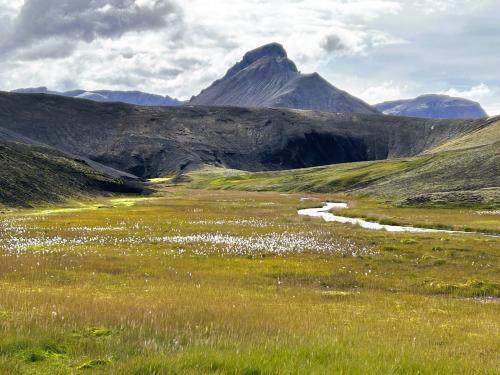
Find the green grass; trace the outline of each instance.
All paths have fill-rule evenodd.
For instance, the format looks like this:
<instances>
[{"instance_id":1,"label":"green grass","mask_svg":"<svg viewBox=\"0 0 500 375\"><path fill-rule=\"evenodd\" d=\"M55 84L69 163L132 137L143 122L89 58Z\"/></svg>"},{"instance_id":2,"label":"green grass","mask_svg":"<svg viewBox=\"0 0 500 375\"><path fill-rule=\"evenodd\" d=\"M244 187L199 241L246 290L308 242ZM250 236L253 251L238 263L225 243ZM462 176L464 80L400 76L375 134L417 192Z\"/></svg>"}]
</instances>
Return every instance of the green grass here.
<instances>
[{"instance_id":1,"label":"green grass","mask_svg":"<svg viewBox=\"0 0 500 375\"><path fill-rule=\"evenodd\" d=\"M455 138L430 150L431 153L454 150L473 149L487 145L493 145L500 140L500 121L496 118L490 120L490 124L487 126L475 131Z\"/></svg>"},{"instance_id":2,"label":"green grass","mask_svg":"<svg viewBox=\"0 0 500 375\"><path fill-rule=\"evenodd\" d=\"M224 170L210 169L191 172L184 184L193 188L250 191L266 191L332 193L344 192L359 197L374 197L399 206L498 208L500 204L500 187L499 183L500 167L500 142L495 144L482 146L477 149L445 151L413 158L341 164L328 166L285 171L249 173L245 172L226 174Z\"/></svg>"},{"instance_id":3,"label":"green grass","mask_svg":"<svg viewBox=\"0 0 500 375\"><path fill-rule=\"evenodd\" d=\"M328 166L285 171L252 173L244 172L227 175L224 170L214 168L193 172L189 175L192 179L190 186L196 188L227 189L254 191L312 192L321 193L330 193L341 192L363 186L380 179L400 172L413 169L426 163L431 157L426 157L421 159L416 159L351 163Z\"/></svg>"},{"instance_id":4,"label":"green grass","mask_svg":"<svg viewBox=\"0 0 500 375\"><path fill-rule=\"evenodd\" d=\"M452 210L388 208L376 201L354 199L345 195L309 194L310 201L299 201L305 194L189 190L170 188L154 199L100 200L100 209L11 211L0 215L0 374L326 374L496 374L500 365L498 358L500 322L499 238L476 235L417 234L379 232L297 216L297 208L346 198L354 209L390 216L387 220L410 215L406 220L418 222L424 217L443 218L451 225L461 226L460 215L452 216ZM218 244L192 236L214 232L236 241ZM173 242L157 240L164 237L190 240ZM473 210L462 213L465 220L477 214ZM487 219L498 224L497 215ZM293 247L299 240L303 248Z\"/></svg>"}]
</instances>

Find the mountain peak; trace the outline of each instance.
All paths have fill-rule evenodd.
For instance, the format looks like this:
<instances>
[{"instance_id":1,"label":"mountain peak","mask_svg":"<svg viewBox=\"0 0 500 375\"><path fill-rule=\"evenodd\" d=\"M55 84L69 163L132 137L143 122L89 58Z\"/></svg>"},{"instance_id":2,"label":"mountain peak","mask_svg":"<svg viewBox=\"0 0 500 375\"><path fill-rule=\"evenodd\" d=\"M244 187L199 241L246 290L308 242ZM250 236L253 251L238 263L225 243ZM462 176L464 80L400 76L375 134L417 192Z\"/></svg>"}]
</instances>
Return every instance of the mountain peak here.
<instances>
[{"instance_id":1,"label":"mountain peak","mask_svg":"<svg viewBox=\"0 0 500 375\"><path fill-rule=\"evenodd\" d=\"M287 58L287 52L281 44L277 43L270 43L265 45L264 45L248 52L244 56L242 62L249 62L250 64L259 59L264 57Z\"/></svg>"},{"instance_id":2,"label":"mountain peak","mask_svg":"<svg viewBox=\"0 0 500 375\"><path fill-rule=\"evenodd\" d=\"M228 70L224 77L216 81L197 96L192 97L189 103L195 105L231 106L250 107L280 107L315 110L329 112L380 113L364 102L333 86L317 73L305 75L299 72L294 62L287 57L287 52L280 43L270 43L247 52L241 61Z\"/></svg>"},{"instance_id":3,"label":"mountain peak","mask_svg":"<svg viewBox=\"0 0 500 375\"><path fill-rule=\"evenodd\" d=\"M275 63L282 66L282 69L295 73L299 73L294 63L288 59L286 51L282 45L278 43L270 43L257 48L248 52L244 55L242 60L235 65L226 73L226 77L230 77L251 66L256 63L261 62L264 64Z\"/></svg>"}]
</instances>

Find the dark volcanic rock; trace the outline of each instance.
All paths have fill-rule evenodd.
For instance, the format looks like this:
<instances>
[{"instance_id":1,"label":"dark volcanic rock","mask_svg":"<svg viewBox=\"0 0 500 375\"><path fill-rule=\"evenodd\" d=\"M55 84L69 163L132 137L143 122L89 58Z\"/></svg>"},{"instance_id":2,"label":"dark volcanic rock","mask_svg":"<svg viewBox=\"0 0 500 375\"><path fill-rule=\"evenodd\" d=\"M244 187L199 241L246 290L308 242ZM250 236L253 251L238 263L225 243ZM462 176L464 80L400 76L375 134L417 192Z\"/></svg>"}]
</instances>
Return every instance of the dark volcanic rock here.
<instances>
[{"instance_id":1,"label":"dark volcanic rock","mask_svg":"<svg viewBox=\"0 0 500 375\"><path fill-rule=\"evenodd\" d=\"M95 162L142 177L157 177L175 171L191 169L209 165L254 171L287 169L353 161L386 159L416 155L451 138L483 126L484 121L462 120L432 120L394 117L381 115L349 114L280 109L257 109L230 107L145 107L114 103L100 103L49 95L0 93L0 123L3 128L68 153L91 159Z\"/></svg>"},{"instance_id":2,"label":"dark volcanic rock","mask_svg":"<svg viewBox=\"0 0 500 375\"><path fill-rule=\"evenodd\" d=\"M215 82L197 96L192 98L189 104L194 105L229 106L252 107L309 109L328 112L378 113L378 111L364 102L333 86L316 73L308 75L301 74L294 63L287 57L287 53L281 45L273 43L249 52L244 56L242 60L230 69L223 78Z\"/></svg>"},{"instance_id":3,"label":"dark volcanic rock","mask_svg":"<svg viewBox=\"0 0 500 375\"><path fill-rule=\"evenodd\" d=\"M444 95L423 95L414 99L385 102L373 106L386 115L427 118L442 119L451 119L470 118L475 119L489 117L479 103L460 98L456 98Z\"/></svg>"}]
</instances>

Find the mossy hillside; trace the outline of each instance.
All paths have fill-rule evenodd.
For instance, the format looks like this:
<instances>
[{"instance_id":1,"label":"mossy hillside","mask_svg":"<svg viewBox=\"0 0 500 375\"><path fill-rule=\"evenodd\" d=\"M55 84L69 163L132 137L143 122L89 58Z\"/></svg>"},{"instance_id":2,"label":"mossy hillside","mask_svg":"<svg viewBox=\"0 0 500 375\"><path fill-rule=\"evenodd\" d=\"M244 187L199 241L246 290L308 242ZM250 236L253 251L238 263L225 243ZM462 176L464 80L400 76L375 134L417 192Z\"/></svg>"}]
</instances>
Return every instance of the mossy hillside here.
<instances>
[{"instance_id":1,"label":"mossy hillside","mask_svg":"<svg viewBox=\"0 0 500 375\"><path fill-rule=\"evenodd\" d=\"M429 150L428 153L433 153L445 151L472 149L482 146L488 145L492 145L499 142L500 138L500 121L498 117L496 117L489 120L487 126L482 128L457 137L448 141Z\"/></svg>"},{"instance_id":2,"label":"mossy hillside","mask_svg":"<svg viewBox=\"0 0 500 375\"><path fill-rule=\"evenodd\" d=\"M127 186L122 180L110 177L93 169L83 161L72 159L61 153L47 148L31 146L18 143L4 142L0 141L0 204L7 206L30 206L64 201L73 198L91 197L108 192L129 192L138 193L142 190L138 187Z\"/></svg>"}]
</instances>

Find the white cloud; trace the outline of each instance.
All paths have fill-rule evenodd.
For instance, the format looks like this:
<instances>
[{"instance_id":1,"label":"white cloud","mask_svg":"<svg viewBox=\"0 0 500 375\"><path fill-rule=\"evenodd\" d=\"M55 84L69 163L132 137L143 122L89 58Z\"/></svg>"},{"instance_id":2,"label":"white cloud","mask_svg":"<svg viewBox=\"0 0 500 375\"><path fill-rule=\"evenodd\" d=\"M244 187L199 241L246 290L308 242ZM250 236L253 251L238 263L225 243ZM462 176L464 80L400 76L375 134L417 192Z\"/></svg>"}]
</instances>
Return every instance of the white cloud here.
<instances>
[{"instance_id":1,"label":"white cloud","mask_svg":"<svg viewBox=\"0 0 500 375\"><path fill-rule=\"evenodd\" d=\"M500 105L496 104L497 105L485 106L486 111L489 115L490 116L500 116Z\"/></svg>"},{"instance_id":2,"label":"white cloud","mask_svg":"<svg viewBox=\"0 0 500 375\"><path fill-rule=\"evenodd\" d=\"M459 97L479 102L489 115L492 116L500 115L500 98L498 97L499 87L492 87L484 83L481 83L477 85L469 88L464 88L460 89L452 88L439 93L455 97Z\"/></svg>"},{"instance_id":3,"label":"white cloud","mask_svg":"<svg viewBox=\"0 0 500 375\"><path fill-rule=\"evenodd\" d=\"M24 0L0 0L0 14L4 14L15 15L23 4Z\"/></svg>"},{"instance_id":4,"label":"white cloud","mask_svg":"<svg viewBox=\"0 0 500 375\"><path fill-rule=\"evenodd\" d=\"M426 14L430 15L438 13L448 13L452 12L457 13L466 13L470 11L471 7L478 8L486 5L491 4L492 0L418 0L412 4L417 7Z\"/></svg>"},{"instance_id":5,"label":"white cloud","mask_svg":"<svg viewBox=\"0 0 500 375\"><path fill-rule=\"evenodd\" d=\"M406 95L407 87L396 84L392 81L387 81L382 84L377 86L372 86L367 88L360 93L359 97L367 102L371 104L377 104L382 102L400 99Z\"/></svg>"},{"instance_id":6,"label":"white cloud","mask_svg":"<svg viewBox=\"0 0 500 375\"><path fill-rule=\"evenodd\" d=\"M459 90L454 88L441 92L442 94L451 96L455 97L459 97L468 99L478 101L487 97L490 97L495 94L495 91L486 84L482 83L478 85L470 88L471 89Z\"/></svg>"},{"instance_id":7,"label":"white cloud","mask_svg":"<svg viewBox=\"0 0 500 375\"><path fill-rule=\"evenodd\" d=\"M318 71L338 87L359 95L370 103L443 91L478 100L488 108L498 107L500 100L500 81L496 70L500 63L500 26L496 20L500 5L497 0L327 0L216 0L101 0L90 2L83 0L29 0L29 3L74 6L78 4L128 4L133 16L124 30L119 17L103 17L102 12L110 13L113 7L106 7L83 18L73 17L71 25L44 23L40 33L31 33L28 41L0 59L0 89L45 85L53 89L84 88L137 89L187 99L219 77L247 51L263 44L276 41L282 43L300 70L307 72ZM157 23L154 29L145 29L141 19L134 18L141 8L151 19L156 20L157 12L147 12L159 3L173 5L164 9L180 9L182 33L172 33L169 20ZM0 40L12 26L7 22L20 13L24 0L0 0ZM96 28L93 19L117 21L117 29ZM84 41L75 40L74 36L90 29L90 36ZM68 31L64 37L52 32L58 25ZM470 82L483 82L485 86L470 87Z\"/></svg>"},{"instance_id":8,"label":"white cloud","mask_svg":"<svg viewBox=\"0 0 500 375\"><path fill-rule=\"evenodd\" d=\"M184 99L196 94L213 80L220 76L247 51L265 43L277 41L285 45L291 58L297 61L300 68L308 72L317 70L319 65L337 57L362 55L382 46L402 42L399 38L376 28L370 27L365 24L388 14L397 14L403 8L397 0L333 0L326 2L311 0L278 0L271 2L260 0L240 0L209 2L202 0L187 0L177 3L182 10L184 35L171 36L166 29L145 30L110 33L114 38L108 38L108 33L96 33L88 17L73 17L70 25L63 24L65 30L69 28L77 34L90 29L90 36L85 43L65 43L64 38L73 38L71 33L54 34L55 26L50 23L44 24L42 32L30 33L26 43L13 46L17 51L8 55L15 73L0 70L0 85L4 88L12 89L20 86L45 85L55 89L65 89L69 81L86 89L105 88L123 89L132 88L177 96ZM41 6L49 1L54 1L58 7L68 8L83 7L86 2L64 0L29 0L30 6ZM130 9L151 9L159 3L166 4L169 0L126 0ZM98 18L114 9L113 4L125 4L124 0L100 0L94 4L102 5L94 16ZM337 38L343 47L341 51L334 51L323 48L327 38ZM17 6L17 16L27 13L18 3L8 7L11 14ZM0 0L0 9L6 9L5 0ZM90 8L92 18L96 13Z\"/></svg>"},{"instance_id":9,"label":"white cloud","mask_svg":"<svg viewBox=\"0 0 500 375\"><path fill-rule=\"evenodd\" d=\"M305 69L314 69L318 64L318 60L326 57L324 48L325 40L333 35L339 38L344 47L342 54L355 54L362 53L373 47L398 42L402 39L376 29L370 28L364 25L367 20L372 20L390 14L395 14L401 10L401 6L397 1L381 0L356 0L352 1L336 0L327 1L303 0L277 0L272 2L259 0L241 0L210 2L203 0L189 0L185 9L187 22L201 25L210 32L217 31L238 46L234 59L238 59L245 51L271 41L277 41L285 45L291 57L305 64Z\"/></svg>"}]
</instances>

